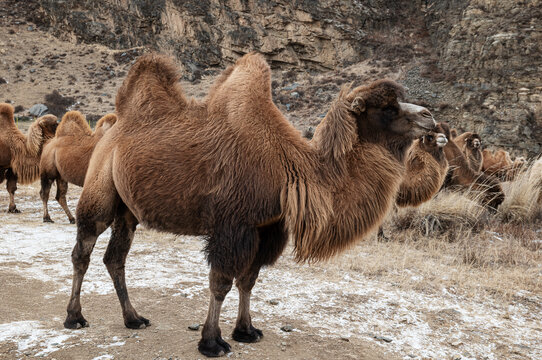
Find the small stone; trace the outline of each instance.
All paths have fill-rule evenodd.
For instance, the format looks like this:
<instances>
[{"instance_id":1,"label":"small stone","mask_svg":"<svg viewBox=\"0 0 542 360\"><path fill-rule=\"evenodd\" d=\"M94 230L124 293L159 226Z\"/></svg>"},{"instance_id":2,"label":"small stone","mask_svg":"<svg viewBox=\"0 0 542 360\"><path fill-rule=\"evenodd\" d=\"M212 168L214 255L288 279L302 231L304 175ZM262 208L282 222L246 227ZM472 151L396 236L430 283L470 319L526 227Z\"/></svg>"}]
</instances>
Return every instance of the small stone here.
<instances>
[{"instance_id":1,"label":"small stone","mask_svg":"<svg viewBox=\"0 0 542 360\"><path fill-rule=\"evenodd\" d=\"M451 343L452 346L457 347L463 344L462 343L461 341L455 341Z\"/></svg>"},{"instance_id":2,"label":"small stone","mask_svg":"<svg viewBox=\"0 0 542 360\"><path fill-rule=\"evenodd\" d=\"M268 304L274 305L278 305L279 303L279 301L275 299L272 299L268 301L270 303Z\"/></svg>"},{"instance_id":3,"label":"small stone","mask_svg":"<svg viewBox=\"0 0 542 360\"><path fill-rule=\"evenodd\" d=\"M292 92L290 95L294 98L299 98L300 96L301 95L297 92Z\"/></svg>"},{"instance_id":4,"label":"small stone","mask_svg":"<svg viewBox=\"0 0 542 360\"><path fill-rule=\"evenodd\" d=\"M190 325L189 324L188 329L195 331L198 331L200 327L200 324L198 323Z\"/></svg>"},{"instance_id":5,"label":"small stone","mask_svg":"<svg viewBox=\"0 0 542 360\"><path fill-rule=\"evenodd\" d=\"M284 325L286 326L282 326L280 329L285 332L289 332L293 331L294 327L293 329L293 326L289 325Z\"/></svg>"},{"instance_id":6,"label":"small stone","mask_svg":"<svg viewBox=\"0 0 542 360\"><path fill-rule=\"evenodd\" d=\"M287 111L290 111L291 108L291 104L287 103L289 104L285 104Z\"/></svg>"},{"instance_id":7,"label":"small stone","mask_svg":"<svg viewBox=\"0 0 542 360\"><path fill-rule=\"evenodd\" d=\"M389 343L393 341L391 338L383 336L376 335L373 337L377 340L379 340Z\"/></svg>"},{"instance_id":8,"label":"small stone","mask_svg":"<svg viewBox=\"0 0 542 360\"><path fill-rule=\"evenodd\" d=\"M340 338L342 341L349 342L350 342L350 339L346 337L342 337Z\"/></svg>"},{"instance_id":9,"label":"small stone","mask_svg":"<svg viewBox=\"0 0 542 360\"><path fill-rule=\"evenodd\" d=\"M35 69L30 69L29 72L31 73L33 73L37 70Z\"/></svg>"},{"instance_id":10,"label":"small stone","mask_svg":"<svg viewBox=\"0 0 542 360\"><path fill-rule=\"evenodd\" d=\"M33 31L33 26L30 26L26 29L29 31Z\"/></svg>"}]
</instances>

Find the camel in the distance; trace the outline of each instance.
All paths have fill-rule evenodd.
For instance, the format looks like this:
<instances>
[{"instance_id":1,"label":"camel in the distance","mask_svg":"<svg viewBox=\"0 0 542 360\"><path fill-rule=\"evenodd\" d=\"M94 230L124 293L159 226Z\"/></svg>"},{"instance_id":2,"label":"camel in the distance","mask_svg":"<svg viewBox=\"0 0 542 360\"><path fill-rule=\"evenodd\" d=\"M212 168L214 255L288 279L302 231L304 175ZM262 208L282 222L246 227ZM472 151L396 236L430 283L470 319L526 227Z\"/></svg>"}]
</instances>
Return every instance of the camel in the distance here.
<instances>
[{"instance_id":1,"label":"camel in the distance","mask_svg":"<svg viewBox=\"0 0 542 360\"><path fill-rule=\"evenodd\" d=\"M445 179L448 169L448 163L443 151L443 147L449 142L443 133L430 132L414 142L408 151L406 162L406 170L397 195L395 203L397 207L416 207L429 200L439 191ZM388 240L384 233L382 225L378 232L378 237L383 240Z\"/></svg>"},{"instance_id":2,"label":"camel in the distance","mask_svg":"<svg viewBox=\"0 0 542 360\"><path fill-rule=\"evenodd\" d=\"M471 168L475 173L479 173L482 169L483 158L482 153L482 142L481 138L478 133L472 132L466 132L453 138L453 140L461 150L466 158L467 162Z\"/></svg>"},{"instance_id":3,"label":"camel in the distance","mask_svg":"<svg viewBox=\"0 0 542 360\"><path fill-rule=\"evenodd\" d=\"M113 231L103 260L113 280L122 309L125 327L140 328L150 325L149 320L139 315L130 303L125 280L124 264L138 223L166 232L205 236L211 295L209 309L198 348L205 356L221 356L230 351L230 345L222 339L219 321L222 304L235 279L240 294L238 315L232 339L242 342L258 342L263 333L252 325L250 313L250 294L262 266L272 265L283 252L290 233L293 239L296 259L314 261L327 258L346 248L378 226L394 202L404 171L404 157L412 141L436 126L431 113L423 107L398 102L403 95L403 87L388 79L352 89L343 88L309 143L283 116L271 100L271 70L262 55L248 54L224 71L203 101L186 98L178 82L177 68L169 58L153 54L141 57L131 68L116 97L117 124L106 133L93 152L76 212L77 236L72 258L74 270L73 285L64 327L75 328L89 325L81 313L80 290L96 239L110 225Z\"/></svg>"},{"instance_id":4,"label":"camel in the distance","mask_svg":"<svg viewBox=\"0 0 542 360\"><path fill-rule=\"evenodd\" d=\"M482 171L487 174L495 176L502 181L513 181L516 177L526 165L526 160L520 156L513 161L512 160L509 153L502 149L496 151L492 151L488 149L484 149L482 153L483 160Z\"/></svg>"},{"instance_id":5,"label":"camel in the distance","mask_svg":"<svg viewBox=\"0 0 542 360\"><path fill-rule=\"evenodd\" d=\"M481 194L480 200L486 206L492 209L496 209L504 200L504 194L499 181L495 177L487 175L482 172L476 172L472 169L463 153L454 141L449 141L443 149L449 165L449 170L442 188L452 187L470 188ZM437 124L437 131L446 135L447 137L450 136L450 126L445 122L441 122Z\"/></svg>"},{"instance_id":6,"label":"camel in the distance","mask_svg":"<svg viewBox=\"0 0 542 360\"><path fill-rule=\"evenodd\" d=\"M62 206L71 224L76 222L68 207L66 197L69 182L82 187L92 152L96 144L102 137L115 123L117 119L116 114L107 114L98 121L93 132L82 114L77 111L70 111L64 115L57 129L55 137L45 145L41 158L40 167L41 188L40 193L44 209L43 222L52 222L48 210L48 201L51 185L56 179L57 189L56 200Z\"/></svg>"},{"instance_id":7,"label":"camel in the distance","mask_svg":"<svg viewBox=\"0 0 542 360\"><path fill-rule=\"evenodd\" d=\"M0 103L0 184L5 178L7 181L7 190L10 198L9 203L8 212L13 213L19 213L14 201L14 195L17 188L17 183L24 184L28 184L36 181L39 177L39 165L42 149L45 143L50 139L54 137L57 126L57 117L53 115L45 115L35 120L30 127L28 131L28 135L24 135L17 127L14 120L14 109L10 104Z\"/></svg>"}]
</instances>

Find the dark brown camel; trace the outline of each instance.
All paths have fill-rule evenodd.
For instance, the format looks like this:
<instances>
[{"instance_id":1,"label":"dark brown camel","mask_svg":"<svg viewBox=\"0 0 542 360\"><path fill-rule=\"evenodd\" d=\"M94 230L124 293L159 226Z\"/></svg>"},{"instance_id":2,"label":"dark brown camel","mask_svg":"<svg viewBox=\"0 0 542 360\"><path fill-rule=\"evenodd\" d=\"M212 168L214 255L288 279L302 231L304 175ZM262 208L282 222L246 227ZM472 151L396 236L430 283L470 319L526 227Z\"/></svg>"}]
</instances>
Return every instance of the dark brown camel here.
<instances>
[{"instance_id":1,"label":"dark brown camel","mask_svg":"<svg viewBox=\"0 0 542 360\"><path fill-rule=\"evenodd\" d=\"M41 189L40 194L43 204L44 213L43 222L52 222L48 212L48 201L51 185L56 179L57 189L56 200L62 206L71 224L76 222L68 207L66 197L69 182L82 187L92 152L95 146L105 133L109 129L115 124L117 118L115 114L108 114L97 121L94 133L81 113L77 111L70 111L64 115L59 125L54 138L45 145L40 162Z\"/></svg>"},{"instance_id":2,"label":"dark brown camel","mask_svg":"<svg viewBox=\"0 0 542 360\"><path fill-rule=\"evenodd\" d=\"M124 264L138 223L167 232L205 236L211 295L209 310L198 349L205 356L220 356L230 351L230 345L222 339L219 321L221 306L235 279L240 295L238 316L232 338L242 342L257 342L263 336L261 331L253 327L250 315L250 294L262 266L273 264L283 251L290 233L294 241L296 258L301 261L325 259L344 249L379 225L395 199L404 170L404 156L412 141L434 127L435 123L429 111L423 107L397 102L403 93L402 87L391 81L379 81L367 86L343 89L318 128L311 144L288 122L272 102L270 69L261 55L246 54L220 76L204 101L186 98L179 86L177 69L169 58L151 54L141 57L130 70L116 97L117 124L98 143L92 155L77 211L77 239L72 255L74 270L72 293L67 309L66 329L89 325L81 312L80 297L81 285L97 238L108 226L112 226L112 233L104 260L115 286L122 309L125 325L131 329L149 326L149 320L139 315L130 303L125 282Z\"/></svg>"},{"instance_id":3,"label":"dark brown camel","mask_svg":"<svg viewBox=\"0 0 542 360\"><path fill-rule=\"evenodd\" d=\"M504 195L499 181L495 177L487 175L481 172L477 173L473 171L461 150L454 141L449 141L444 148L444 152L449 164L449 170L442 188L451 187L470 188L482 194L482 201L485 206L489 206L492 209L496 209L504 200ZM437 131L443 133L448 137L450 134L450 129L448 124L444 122L437 123Z\"/></svg>"},{"instance_id":4,"label":"dark brown camel","mask_svg":"<svg viewBox=\"0 0 542 360\"><path fill-rule=\"evenodd\" d=\"M46 115L35 120L28 130L28 134L26 137L17 127L14 120L14 109L10 104L0 103L0 184L5 178L7 181L7 190L9 194L10 200L8 212L13 213L19 213L14 201L14 195L17 188L17 183L28 184L36 181L39 177L39 163L42 150L45 143L54 136L57 126L57 118L53 115Z\"/></svg>"}]
</instances>

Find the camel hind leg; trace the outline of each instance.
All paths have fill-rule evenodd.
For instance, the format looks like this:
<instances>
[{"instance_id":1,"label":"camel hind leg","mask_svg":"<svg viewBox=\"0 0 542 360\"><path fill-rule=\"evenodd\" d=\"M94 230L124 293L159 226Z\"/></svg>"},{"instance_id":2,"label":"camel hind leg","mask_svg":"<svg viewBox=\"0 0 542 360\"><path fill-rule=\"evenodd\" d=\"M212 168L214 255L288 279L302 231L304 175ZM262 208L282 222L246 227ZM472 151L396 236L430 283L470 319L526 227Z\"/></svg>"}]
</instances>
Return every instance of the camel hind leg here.
<instances>
[{"instance_id":1,"label":"camel hind leg","mask_svg":"<svg viewBox=\"0 0 542 360\"><path fill-rule=\"evenodd\" d=\"M80 295L82 283L90 261L90 256L92 252L96 241L99 235L109 227L113 221L119 198L117 193L114 187L112 177L108 179L98 178L93 182L85 186L81 195L77 208L77 231L76 244L72 252L72 262L74 271L71 296L67 308L67 317L64 323L64 327L72 329L88 326L88 323L81 313Z\"/></svg>"},{"instance_id":2,"label":"camel hind leg","mask_svg":"<svg viewBox=\"0 0 542 360\"><path fill-rule=\"evenodd\" d=\"M40 179L41 181L40 195L43 205L43 212L44 210L43 218L43 222L47 222L52 223L54 222L50 217L48 210L48 202L50 190L53 182L54 181L50 179L44 174L42 174Z\"/></svg>"},{"instance_id":3,"label":"camel hind leg","mask_svg":"<svg viewBox=\"0 0 542 360\"><path fill-rule=\"evenodd\" d=\"M55 198L65 212L68 217L70 224L74 224L75 223L75 219L70 211L68 206L67 203L66 196L68 189L68 182L60 178L57 178L56 182L57 186L57 193Z\"/></svg>"},{"instance_id":4,"label":"camel hind leg","mask_svg":"<svg viewBox=\"0 0 542 360\"><path fill-rule=\"evenodd\" d=\"M125 264L126 258L131 246L138 221L135 217L126 207L123 203L120 203L112 225L112 235L103 260L113 281L117 295L121 305L125 326L134 329L144 328L150 325L150 320L138 315L136 311L131 304L129 298L125 280Z\"/></svg>"},{"instance_id":5,"label":"camel hind leg","mask_svg":"<svg viewBox=\"0 0 542 360\"><path fill-rule=\"evenodd\" d=\"M14 200L14 196L15 192L17 189L17 175L11 170L13 169L7 169L6 174L5 176L7 181L6 186L7 190L9 194L9 203L8 212L11 213L20 213L20 212L16 207Z\"/></svg>"}]
</instances>

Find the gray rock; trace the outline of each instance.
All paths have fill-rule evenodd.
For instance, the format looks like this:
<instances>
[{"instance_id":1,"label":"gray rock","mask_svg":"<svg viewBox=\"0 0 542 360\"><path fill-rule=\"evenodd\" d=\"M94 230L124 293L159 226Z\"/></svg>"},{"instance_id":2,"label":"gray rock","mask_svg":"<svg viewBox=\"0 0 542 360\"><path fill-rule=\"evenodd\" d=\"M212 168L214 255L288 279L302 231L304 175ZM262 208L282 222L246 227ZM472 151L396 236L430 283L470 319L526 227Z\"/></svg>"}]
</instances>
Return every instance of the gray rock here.
<instances>
[{"instance_id":1,"label":"gray rock","mask_svg":"<svg viewBox=\"0 0 542 360\"><path fill-rule=\"evenodd\" d=\"M279 301L275 299L272 299L268 301L270 303L268 304L274 305L278 305L279 303Z\"/></svg>"},{"instance_id":2,"label":"gray rock","mask_svg":"<svg viewBox=\"0 0 542 360\"><path fill-rule=\"evenodd\" d=\"M292 92L290 95L294 98L299 98L300 96L301 95L297 92Z\"/></svg>"},{"instance_id":3,"label":"gray rock","mask_svg":"<svg viewBox=\"0 0 542 360\"><path fill-rule=\"evenodd\" d=\"M190 325L189 324L188 329L195 331L198 331L200 327L200 324L198 323Z\"/></svg>"},{"instance_id":4,"label":"gray rock","mask_svg":"<svg viewBox=\"0 0 542 360\"><path fill-rule=\"evenodd\" d=\"M391 338L383 336L376 335L373 337L377 340L383 341L389 343L393 341Z\"/></svg>"},{"instance_id":5,"label":"gray rock","mask_svg":"<svg viewBox=\"0 0 542 360\"><path fill-rule=\"evenodd\" d=\"M48 114L49 110L48 107L43 104L34 104L29 110L29 114L33 116L40 117L44 115Z\"/></svg>"},{"instance_id":6,"label":"gray rock","mask_svg":"<svg viewBox=\"0 0 542 360\"><path fill-rule=\"evenodd\" d=\"M289 325L284 325L286 326L282 326L280 329L285 332L289 332L293 331L294 327L293 329L293 326Z\"/></svg>"}]
</instances>

